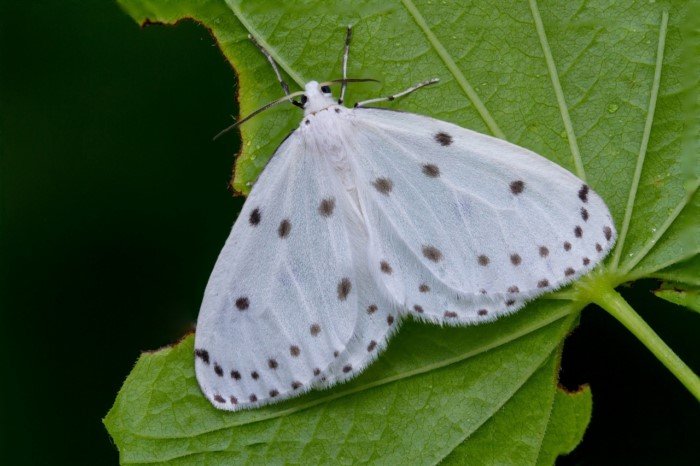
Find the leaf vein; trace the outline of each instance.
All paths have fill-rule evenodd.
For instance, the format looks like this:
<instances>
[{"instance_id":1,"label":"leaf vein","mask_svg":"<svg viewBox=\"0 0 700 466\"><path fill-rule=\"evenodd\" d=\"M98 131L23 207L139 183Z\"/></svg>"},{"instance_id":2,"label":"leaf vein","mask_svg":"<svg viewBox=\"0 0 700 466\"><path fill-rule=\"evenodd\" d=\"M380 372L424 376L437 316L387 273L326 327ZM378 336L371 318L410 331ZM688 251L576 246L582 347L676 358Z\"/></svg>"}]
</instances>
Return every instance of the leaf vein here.
<instances>
[{"instance_id":1,"label":"leaf vein","mask_svg":"<svg viewBox=\"0 0 700 466\"><path fill-rule=\"evenodd\" d=\"M514 389L508 397L504 397L503 402L498 405L494 411L494 413L498 411L516 395L525 385L543 366L546 361L552 356L553 352L557 351L556 347L552 352L545 354L539 365L533 368L529 375L523 379L523 381L517 386ZM492 419L489 417L484 419L482 423L475 427L472 431L467 433L457 444L452 450L446 452L443 456L432 464L437 465L444 461L457 447L459 445L465 442L480 429L483 428L486 423Z\"/></svg>"},{"instance_id":2,"label":"leaf vein","mask_svg":"<svg viewBox=\"0 0 700 466\"><path fill-rule=\"evenodd\" d=\"M570 148L574 161L577 176L584 181L586 181L585 170L582 161L577 141L557 71L540 14L536 0L529 0L529 2L536 28L552 83L569 143Z\"/></svg>"},{"instance_id":3,"label":"leaf vein","mask_svg":"<svg viewBox=\"0 0 700 466\"><path fill-rule=\"evenodd\" d=\"M678 216L691 200L700 185L700 180L696 180L692 186L681 201L672 212L656 233L637 253L626 265L621 271L623 275L627 275L651 250L668 230ZM677 259L674 263L679 261L684 259ZM673 264L667 264L663 266L666 267ZM656 270L649 272L650 273L656 272Z\"/></svg>"},{"instance_id":4,"label":"leaf vein","mask_svg":"<svg viewBox=\"0 0 700 466\"><path fill-rule=\"evenodd\" d=\"M432 31L421 14L411 0L401 0L403 4L413 18L418 26L423 32L431 45L476 109L486 124L489 128L493 135L502 139L506 139L505 135L496 122L476 92L456 64L452 57Z\"/></svg>"},{"instance_id":5,"label":"leaf vein","mask_svg":"<svg viewBox=\"0 0 700 466\"><path fill-rule=\"evenodd\" d=\"M253 26L252 24L242 12L239 3L234 0L226 0L226 3L243 26L270 54L277 64L302 88L303 88L307 80L300 74L295 71L291 66L262 36Z\"/></svg>"},{"instance_id":6,"label":"leaf vein","mask_svg":"<svg viewBox=\"0 0 700 466\"><path fill-rule=\"evenodd\" d=\"M625 211L621 232L618 239L611 265L611 270L617 270L634 209L634 206L651 133L660 84L664 52L666 34L669 16L667 11L663 11L658 40L655 69L651 92L643 134L632 183Z\"/></svg>"}]
</instances>

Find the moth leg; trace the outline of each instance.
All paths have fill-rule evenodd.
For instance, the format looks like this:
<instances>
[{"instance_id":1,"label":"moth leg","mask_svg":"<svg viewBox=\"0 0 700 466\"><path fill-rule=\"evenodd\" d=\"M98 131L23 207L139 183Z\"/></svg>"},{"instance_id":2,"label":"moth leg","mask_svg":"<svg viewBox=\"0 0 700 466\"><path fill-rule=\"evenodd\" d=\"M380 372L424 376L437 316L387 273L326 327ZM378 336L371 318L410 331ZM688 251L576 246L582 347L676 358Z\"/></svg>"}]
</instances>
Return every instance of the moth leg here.
<instances>
[{"instance_id":1,"label":"moth leg","mask_svg":"<svg viewBox=\"0 0 700 466\"><path fill-rule=\"evenodd\" d=\"M249 34L249 38L253 43L261 52L265 56L269 62L286 96L289 96L290 94L289 86L283 78L276 63L269 52L265 49L263 45L258 42L255 37ZM296 100L290 99L290 102L296 106L303 108L302 104Z\"/></svg>"},{"instance_id":2,"label":"moth leg","mask_svg":"<svg viewBox=\"0 0 700 466\"><path fill-rule=\"evenodd\" d=\"M338 104L342 104L344 102L344 98L347 85L347 64L349 55L349 51L350 43L352 35L352 30L350 25L347 28L345 43L342 67L342 81L340 95L338 100Z\"/></svg>"},{"instance_id":3,"label":"moth leg","mask_svg":"<svg viewBox=\"0 0 700 466\"><path fill-rule=\"evenodd\" d=\"M434 78L418 83L408 88L401 92L391 95L384 97L375 98L356 103L354 106L355 108L363 106L367 104L380 102L385 101L392 101L398 98L409 94L417 90L427 86L438 82L440 80L437 78Z\"/></svg>"}]
</instances>

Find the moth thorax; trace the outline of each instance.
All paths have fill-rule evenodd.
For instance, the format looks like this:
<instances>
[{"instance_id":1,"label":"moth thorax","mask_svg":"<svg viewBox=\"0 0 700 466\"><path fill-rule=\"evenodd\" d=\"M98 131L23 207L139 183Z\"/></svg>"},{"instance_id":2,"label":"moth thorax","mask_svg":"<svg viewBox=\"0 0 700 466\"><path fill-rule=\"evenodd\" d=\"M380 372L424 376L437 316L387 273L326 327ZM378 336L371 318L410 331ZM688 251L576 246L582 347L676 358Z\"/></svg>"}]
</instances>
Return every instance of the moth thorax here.
<instances>
[{"instance_id":1,"label":"moth thorax","mask_svg":"<svg viewBox=\"0 0 700 466\"><path fill-rule=\"evenodd\" d=\"M347 121L339 116L334 110L337 106L332 108L324 109L314 114L306 116L302 124L302 133L309 147L314 147L320 154L324 154L341 151L347 146L346 133Z\"/></svg>"}]
</instances>

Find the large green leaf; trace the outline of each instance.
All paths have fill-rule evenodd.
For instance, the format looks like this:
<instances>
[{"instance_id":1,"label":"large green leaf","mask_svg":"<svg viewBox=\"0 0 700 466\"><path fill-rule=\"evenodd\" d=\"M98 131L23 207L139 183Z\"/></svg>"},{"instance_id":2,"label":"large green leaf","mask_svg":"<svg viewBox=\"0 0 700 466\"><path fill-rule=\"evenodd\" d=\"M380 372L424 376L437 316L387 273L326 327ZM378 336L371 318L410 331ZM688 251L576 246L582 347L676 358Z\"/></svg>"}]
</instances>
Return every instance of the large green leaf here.
<instances>
[{"instance_id":1,"label":"large green leaf","mask_svg":"<svg viewBox=\"0 0 700 466\"><path fill-rule=\"evenodd\" d=\"M410 457L413 463L458 462L551 463L557 454L571 450L580 438L590 413L590 397L556 393L556 353L577 312L588 302L596 282L616 285L633 279L682 272L676 264L700 253L696 170L698 122L697 88L700 75L692 66L698 47L695 7L687 2L621 2L598 0L567 2L456 2L428 0L299 1L295 2L215 0L119 0L135 21L172 23L191 17L208 27L238 74L240 110L243 115L282 95L268 62L246 37L252 32L270 51L295 89L306 81L339 78L344 26L354 25L349 75L382 79L382 84L356 84L349 88L349 103L398 90L429 77L440 77L440 83L386 106L429 115L501 137L533 150L578 174L606 199L621 235L611 260L565 295L578 301L537 301L516 315L480 327L447 330L413 323L406 324L387 352L367 372L348 384L257 410L232 414L214 410L200 393L194 378L191 336L169 349L143 355L129 376L105 422L126 463L174 461L210 464L236 460L242 462L398 462ZM299 109L282 105L255 118L241 127L242 149L237 160L233 187L246 194L283 137L300 122Z\"/></svg>"},{"instance_id":2,"label":"large green leaf","mask_svg":"<svg viewBox=\"0 0 700 466\"><path fill-rule=\"evenodd\" d=\"M419 463L434 463L451 453L462 454L454 449L484 429L514 441L533 436L541 443L548 422L555 385L555 367L544 361L555 360L559 343L571 327L574 316L579 309L573 304L550 301L504 321L479 327L445 328L407 323L381 358L357 379L329 390L312 392L301 397L259 409L233 414L216 410L201 394L194 376L192 336L171 348L143 355L128 378L105 422L120 448L122 463L141 463L176 460L209 464L234 460L251 463L284 461L311 464L330 462L375 461L396 464L407 456ZM526 416L541 430L539 438L521 425ZM525 402L533 393L543 399L534 411L532 402ZM535 459L541 446L533 444L529 453ZM538 368L547 366L544 377Z\"/></svg>"}]
</instances>

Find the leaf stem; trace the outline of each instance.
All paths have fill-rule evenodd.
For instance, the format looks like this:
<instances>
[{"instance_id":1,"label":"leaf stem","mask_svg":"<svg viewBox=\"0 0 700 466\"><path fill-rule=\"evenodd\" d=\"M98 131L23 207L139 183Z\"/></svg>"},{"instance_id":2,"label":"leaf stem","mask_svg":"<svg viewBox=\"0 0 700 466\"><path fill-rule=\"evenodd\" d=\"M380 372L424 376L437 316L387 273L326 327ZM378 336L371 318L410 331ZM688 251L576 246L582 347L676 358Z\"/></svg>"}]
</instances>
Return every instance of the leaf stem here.
<instances>
[{"instance_id":1,"label":"leaf stem","mask_svg":"<svg viewBox=\"0 0 700 466\"><path fill-rule=\"evenodd\" d=\"M619 321L647 347L657 358L696 398L700 401L700 379L664 342L640 316L633 309L616 290L609 286L595 287L590 294L590 299L604 309Z\"/></svg>"}]
</instances>

